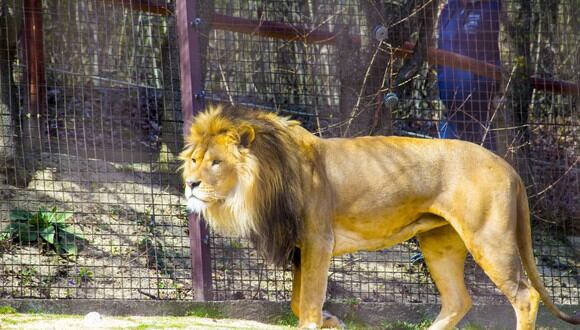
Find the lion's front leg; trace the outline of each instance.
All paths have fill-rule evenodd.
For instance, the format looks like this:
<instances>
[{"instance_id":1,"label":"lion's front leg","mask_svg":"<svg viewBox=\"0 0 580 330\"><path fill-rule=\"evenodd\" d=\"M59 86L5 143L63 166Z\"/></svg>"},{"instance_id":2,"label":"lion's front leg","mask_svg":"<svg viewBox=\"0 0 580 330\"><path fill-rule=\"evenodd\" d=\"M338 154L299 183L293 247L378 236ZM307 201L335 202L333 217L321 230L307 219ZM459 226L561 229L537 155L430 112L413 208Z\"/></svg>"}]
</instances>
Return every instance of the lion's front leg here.
<instances>
[{"instance_id":1,"label":"lion's front leg","mask_svg":"<svg viewBox=\"0 0 580 330\"><path fill-rule=\"evenodd\" d=\"M300 317L300 302L301 280L301 270L300 261L299 261L293 265L293 282L291 302L291 309L294 314L298 317ZM337 317L326 311L323 311L322 315L323 317L323 321L322 328L344 328L344 323L337 318Z\"/></svg>"},{"instance_id":2,"label":"lion's front leg","mask_svg":"<svg viewBox=\"0 0 580 330\"><path fill-rule=\"evenodd\" d=\"M296 317L300 317L300 300L301 278L301 274L300 261L298 260L293 266L293 280L292 285L291 308L292 311Z\"/></svg>"},{"instance_id":3,"label":"lion's front leg","mask_svg":"<svg viewBox=\"0 0 580 330\"><path fill-rule=\"evenodd\" d=\"M306 329L314 329L323 327L325 324L322 311L322 307L325 299L326 293L328 272L332 255L333 241L331 237L326 239L316 235L314 235L305 239L301 248L301 261L298 273L294 273L300 275L299 304L299 327ZM293 302L294 307L296 302Z\"/></svg>"}]
</instances>

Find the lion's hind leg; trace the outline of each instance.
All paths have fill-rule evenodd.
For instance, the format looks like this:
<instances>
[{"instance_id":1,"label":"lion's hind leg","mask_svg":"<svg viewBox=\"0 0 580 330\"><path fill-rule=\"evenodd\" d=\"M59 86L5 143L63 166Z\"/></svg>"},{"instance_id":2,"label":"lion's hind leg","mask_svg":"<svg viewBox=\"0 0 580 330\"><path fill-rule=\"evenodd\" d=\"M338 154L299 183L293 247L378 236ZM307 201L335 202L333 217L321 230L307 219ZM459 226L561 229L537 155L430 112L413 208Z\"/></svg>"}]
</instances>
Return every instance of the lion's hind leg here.
<instances>
[{"instance_id":1,"label":"lion's hind leg","mask_svg":"<svg viewBox=\"0 0 580 330\"><path fill-rule=\"evenodd\" d=\"M519 252L516 241L515 234L511 236L510 232L501 232L495 229L488 230L479 230L477 240L466 243L475 260L494 283L507 298L513 307L516 313L518 330L528 330L535 329L535 323L540 301L540 296L537 290L528 281L521 263Z\"/></svg>"},{"instance_id":2,"label":"lion's hind leg","mask_svg":"<svg viewBox=\"0 0 580 330\"><path fill-rule=\"evenodd\" d=\"M457 213L462 215L464 219L472 219L468 221L458 221L452 217L447 217L452 224L476 262L491 280L507 298L515 310L518 330L530 330L535 328L535 322L540 299L539 293L529 284L521 262L520 251L518 246L516 212L516 208L510 201L501 199L470 204L469 208ZM507 195L513 195L509 189ZM484 202L489 206L483 207Z\"/></svg>"},{"instance_id":3,"label":"lion's hind leg","mask_svg":"<svg viewBox=\"0 0 580 330\"><path fill-rule=\"evenodd\" d=\"M467 253L467 249L459 236L451 226L447 225L418 235L420 246L432 278L440 292L442 305L440 313L429 329L454 329L457 324L462 319L472 306L472 302L464 282L464 265Z\"/></svg>"}]
</instances>

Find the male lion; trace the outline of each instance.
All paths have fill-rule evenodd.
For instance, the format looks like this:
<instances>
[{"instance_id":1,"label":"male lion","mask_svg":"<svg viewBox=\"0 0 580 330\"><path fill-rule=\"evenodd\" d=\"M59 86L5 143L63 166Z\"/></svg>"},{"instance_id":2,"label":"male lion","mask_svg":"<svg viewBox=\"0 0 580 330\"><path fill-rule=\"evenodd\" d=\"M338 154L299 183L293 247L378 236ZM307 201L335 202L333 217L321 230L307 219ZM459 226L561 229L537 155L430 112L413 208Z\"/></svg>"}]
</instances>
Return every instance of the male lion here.
<instances>
[{"instance_id":1,"label":"male lion","mask_svg":"<svg viewBox=\"0 0 580 330\"><path fill-rule=\"evenodd\" d=\"M554 305L540 279L533 256L527 197L522 181L510 165L498 156L475 144L454 140L431 140L399 137L317 138L294 121L269 113L212 107L195 117L182 155L188 209L202 214L213 229L222 234L249 238L259 253L270 262L280 265L294 259L294 280L291 306L302 328L332 327L341 325L336 317L322 312L331 256L363 250L379 250L417 236L432 277L441 295L442 309L430 329L451 329L463 318L473 304L464 283L464 262L468 251L510 301L516 312L518 329L533 329L541 298L552 313L569 323L580 324L580 317L564 314ZM524 278L524 268L530 280Z\"/></svg>"}]
</instances>

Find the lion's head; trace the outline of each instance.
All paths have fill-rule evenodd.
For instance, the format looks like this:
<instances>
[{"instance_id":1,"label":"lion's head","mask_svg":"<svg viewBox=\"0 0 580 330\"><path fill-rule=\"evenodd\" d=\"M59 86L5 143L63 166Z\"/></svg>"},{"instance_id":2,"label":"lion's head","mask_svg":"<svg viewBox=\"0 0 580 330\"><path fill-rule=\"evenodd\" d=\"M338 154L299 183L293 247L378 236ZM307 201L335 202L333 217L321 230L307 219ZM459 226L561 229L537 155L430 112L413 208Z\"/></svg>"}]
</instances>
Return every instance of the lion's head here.
<instances>
[{"instance_id":1,"label":"lion's head","mask_svg":"<svg viewBox=\"0 0 580 330\"><path fill-rule=\"evenodd\" d=\"M212 229L221 234L249 238L260 254L274 264L284 264L291 255L299 239L302 223L302 198L300 192L300 163L296 152L296 143L287 132L290 127L299 123L272 114L218 107L211 107L195 117L189 134L186 139L186 146L181 155L187 205L191 211L202 214Z\"/></svg>"}]
</instances>

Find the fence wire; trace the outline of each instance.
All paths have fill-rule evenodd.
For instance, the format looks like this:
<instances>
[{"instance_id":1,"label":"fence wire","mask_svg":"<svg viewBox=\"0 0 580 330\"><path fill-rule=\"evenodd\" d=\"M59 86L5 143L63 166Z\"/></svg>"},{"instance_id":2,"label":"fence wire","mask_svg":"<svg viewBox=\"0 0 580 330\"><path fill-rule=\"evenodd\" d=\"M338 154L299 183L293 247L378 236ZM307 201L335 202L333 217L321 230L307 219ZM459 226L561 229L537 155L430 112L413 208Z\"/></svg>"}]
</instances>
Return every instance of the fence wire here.
<instances>
[{"instance_id":1,"label":"fence wire","mask_svg":"<svg viewBox=\"0 0 580 330\"><path fill-rule=\"evenodd\" d=\"M386 0L306 1L200 1L205 47L202 51L206 100L280 112L300 120L309 130L323 137L390 134L431 138L460 138L484 145L511 162L526 181L533 215L535 254L543 280L557 304L579 304L578 280L579 222L578 110L580 8L572 1L527 0L485 1ZM46 97L37 109L32 104L39 90L29 91L30 56L24 36L31 10L16 0L0 1L0 297L107 299L192 299L187 222L176 158L182 146L182 118L179 102L179 63L173 1L92 1L45 0L41 5L46 83L39 88ZM329 276L328 297L335 300L407 303L438 303L438 297L414 240L384 250L334 257ZM289 300L292 272L266 265L245 240L210 235L212 290L214 300L241 299ZM501 303L505 299L469 257L465 276L472 295L478 303Z\"/></svg>"},{"instance_id":2,"label":"fence wire","mask_svg":"<svg viewBox=\"0 0 580 330\"><path fill-rule=\"evenodd\" d=\"M40 88L46 97L36 114L26 90L27 52L19 44L7 50L6 43L0 43L0 52L16 51L12 67L13 82L2 81L2 92L16 94L7 117L2 123L3 153L11 164L3 165L0 208L0 223L3 230L0 242L0 297L111 299L191 299L191 272L186 220L174 155L181 147L181 118L179 107L179 84L175 29L170 18L137 10L127 1L125 5L102 1L71 1L47 0L38 8L27 8L19 1L0 1L4 9L0 24L5 29L21 30L31 23L31 14L41 14L43 35L46 84ZM20 31L19 43L25 45L24 31Z\"/></svg>"}]
</instances>

